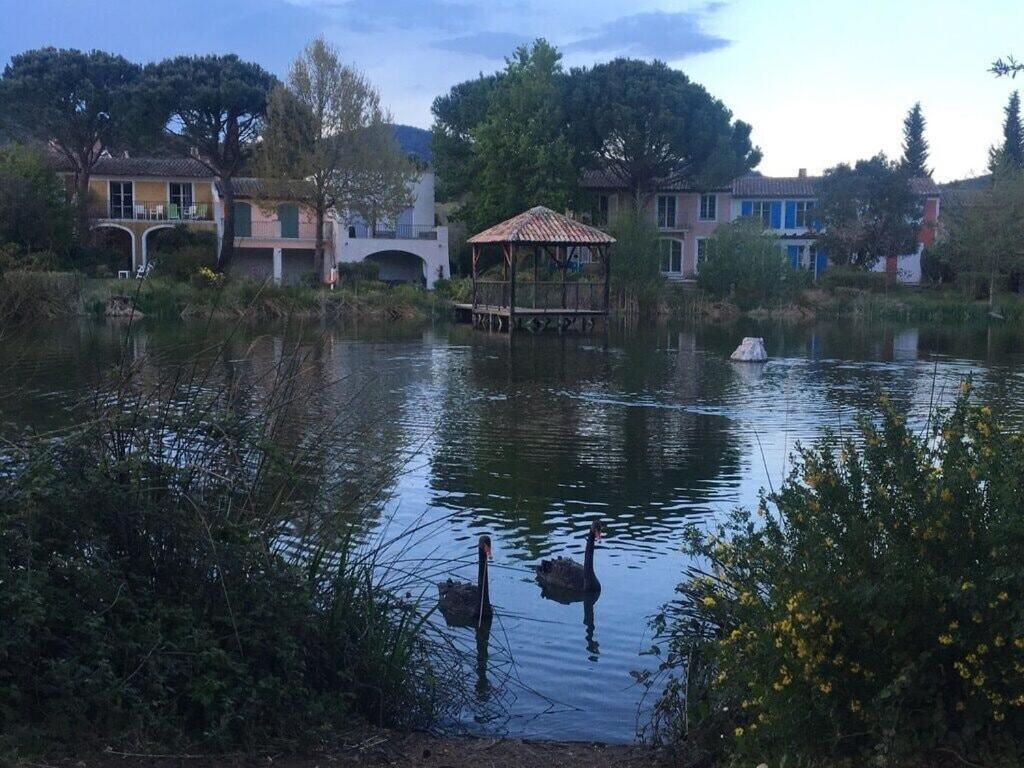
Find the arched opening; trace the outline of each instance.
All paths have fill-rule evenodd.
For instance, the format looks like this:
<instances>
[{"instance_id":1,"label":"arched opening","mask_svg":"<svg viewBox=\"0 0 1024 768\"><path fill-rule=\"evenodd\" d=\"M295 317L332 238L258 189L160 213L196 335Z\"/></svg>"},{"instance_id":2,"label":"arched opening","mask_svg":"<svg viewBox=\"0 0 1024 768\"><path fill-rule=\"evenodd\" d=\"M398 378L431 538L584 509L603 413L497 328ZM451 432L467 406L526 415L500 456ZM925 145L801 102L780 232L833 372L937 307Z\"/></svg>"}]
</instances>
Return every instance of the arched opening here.
<instances>
[{"instance_id":1,"label":"arched opening","mask_svg":"<svg viewBox=\"0 0 1024 768\"><path fill-rule=\"evenodd\" d=\"M159 252L162 239L166 240L170 240L173 235L174 225L159 225L146 230L141 237L141 263L147 266L152 259L154 252Z\"/></svg>"},{"instance_id":2,"label":"arched opening","mask_svg":"<svg viewBox=\"0 0 1024 768\"><path fill-rule=\"evenodd\" d=\"M93 227L90 236L90 242L97 276L115 276L121 272L133 272L136 267L135 235L131 230L116 224L101 223Z\"/></svg>"},{"instance_id":3,"label":"arched opening","mask_svg":"<svg viewBox=\"0 0 1024 768\"><path fill-rule=\"evenodd\" d=\"M388 250L368 255L364 260L377 264L379 269L379 279L383 282L390 284L406 284L425 285L424 263L422 258L406 251Z\"/></svg>"}]
</instances>

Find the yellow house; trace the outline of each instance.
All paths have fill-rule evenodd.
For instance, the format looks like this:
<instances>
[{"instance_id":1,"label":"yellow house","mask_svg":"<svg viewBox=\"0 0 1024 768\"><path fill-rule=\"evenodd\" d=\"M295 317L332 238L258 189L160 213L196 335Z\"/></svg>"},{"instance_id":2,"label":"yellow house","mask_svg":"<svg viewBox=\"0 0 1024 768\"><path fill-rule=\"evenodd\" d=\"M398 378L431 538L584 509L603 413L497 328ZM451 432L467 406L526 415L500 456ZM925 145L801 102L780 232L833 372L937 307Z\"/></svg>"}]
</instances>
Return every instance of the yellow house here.
<instances>
[{"instance_id":1,"label":"yellow house","mask_svg":"<svg viewBox=\"0 0 1024 768\"><path fill-rule=\"evenodd\" d=\"M104 157L97 162L90 177L89 194L89 211L93 229L110 228L126 231L130 239L132 268L136 269L147 263L148 238L151 232L181 225L215 232L218 216L213 174L205 165L192 158L154 158ZM58 171L70 178L74 170L58 157Z\"/></svg>"}]
</instances>

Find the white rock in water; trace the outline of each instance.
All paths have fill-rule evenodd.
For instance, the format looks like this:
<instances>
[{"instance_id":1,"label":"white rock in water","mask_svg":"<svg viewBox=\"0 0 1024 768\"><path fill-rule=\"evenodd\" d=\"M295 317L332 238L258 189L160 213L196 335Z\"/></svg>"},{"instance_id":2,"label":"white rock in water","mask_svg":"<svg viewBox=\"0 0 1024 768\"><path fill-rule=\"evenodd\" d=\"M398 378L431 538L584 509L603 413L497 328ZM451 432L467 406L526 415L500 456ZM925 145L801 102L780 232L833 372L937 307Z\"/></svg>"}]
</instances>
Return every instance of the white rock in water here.
<instances>
[{"instance_id":1,"label":"white rock in water","mask_svg":"<svg viewBox=\"0 0 1024 768\"><path fill-rule=\"evenodd\" d=\"M765 362L768 358L764 345L763 338L757 337L745 337L740 345L732 354L730 359L734 361L751 362Z\"/></svg>"}]
</instances>

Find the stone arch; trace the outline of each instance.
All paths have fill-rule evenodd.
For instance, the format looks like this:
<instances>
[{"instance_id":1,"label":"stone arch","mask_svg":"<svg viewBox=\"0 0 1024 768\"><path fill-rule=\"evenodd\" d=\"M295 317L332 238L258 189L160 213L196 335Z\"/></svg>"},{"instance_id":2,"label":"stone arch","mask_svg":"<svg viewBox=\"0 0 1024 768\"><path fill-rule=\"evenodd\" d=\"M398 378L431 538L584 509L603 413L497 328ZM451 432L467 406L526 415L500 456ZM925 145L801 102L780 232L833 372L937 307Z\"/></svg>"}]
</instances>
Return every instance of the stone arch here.
<instances>
[{"instance_id":1,"label":"stone arch","mask_svg":"<svg viewBox=\"0 0 1024 768\"><path fill-rule=\"evenodd\" d=\"M91 230L104 229L115 229L123 231L129 235L130 241L130 246L131 268L134 272L139 266L137 259L137 242L135 232L128 227L116 223L104 221L94 223L90 227Z\"/></svg>"},{"instance_id":2,"label":"stone arch","mask_svg":"<svg viewBox=\"0 0 1024 768\"><path fill-rule=\"evenodd\" d=\"M390 249L373 252L365 257L364 261L376 263L380 270L380 280L389 283L410 283L418 285L423 285L426 279L426 261L420 256L405 250L397 249Z\"/></svg>"},{"instance_id":3,"label":"stone arch","mask_svg":"<svg viewBox=\"0 0 1024 768\"><path fill-rule=\"evenodd\" d=\"M165 229L172 229L177 225L173 223L164 223L155 225L144 230L140 238L141 248L141 264L144 266L148 264L148 236L153 232Z\"/></svg>"}]
</instances>

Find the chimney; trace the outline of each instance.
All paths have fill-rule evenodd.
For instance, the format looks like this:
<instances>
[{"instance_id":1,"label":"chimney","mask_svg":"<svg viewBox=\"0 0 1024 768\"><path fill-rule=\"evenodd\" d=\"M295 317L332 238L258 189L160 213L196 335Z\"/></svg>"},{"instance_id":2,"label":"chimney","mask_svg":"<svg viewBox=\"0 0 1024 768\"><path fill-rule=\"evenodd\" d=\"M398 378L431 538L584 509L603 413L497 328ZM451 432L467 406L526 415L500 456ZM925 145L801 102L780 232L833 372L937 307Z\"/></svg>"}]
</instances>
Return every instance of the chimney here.
<instances>
[{"instance_id":1,"label":"chimney","mask_svg":"<svg viewBox=\"0 0 1024 768\"><path fill-rule=\"evenodd\" d=\"M805 168L800 168L798 171L798 177L801 178L806 178L807 176L807 169Z\"/></svg>"}]
</instances>

